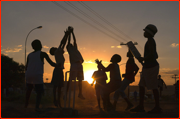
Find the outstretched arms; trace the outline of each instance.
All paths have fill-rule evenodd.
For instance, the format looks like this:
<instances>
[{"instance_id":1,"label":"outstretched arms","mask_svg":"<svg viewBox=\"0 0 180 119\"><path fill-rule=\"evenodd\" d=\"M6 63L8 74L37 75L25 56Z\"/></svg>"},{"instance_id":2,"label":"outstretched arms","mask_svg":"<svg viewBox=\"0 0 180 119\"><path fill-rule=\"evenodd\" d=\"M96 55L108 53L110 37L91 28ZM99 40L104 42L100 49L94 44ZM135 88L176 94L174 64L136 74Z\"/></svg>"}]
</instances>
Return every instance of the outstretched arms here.
<instances>
[{"instance_id":1,"label":"outstretched arms","mask_svg":"<svg viewBox=\"0 0 180 119\"><path fill-rule=\"evenodd\" d=\"M59 48L64 49L67 39L70 34L71 33L67 30L63 32L65 33L63 38L64 39L62 39L60 44L59 47Z\"/></svg>"}]
</instances>

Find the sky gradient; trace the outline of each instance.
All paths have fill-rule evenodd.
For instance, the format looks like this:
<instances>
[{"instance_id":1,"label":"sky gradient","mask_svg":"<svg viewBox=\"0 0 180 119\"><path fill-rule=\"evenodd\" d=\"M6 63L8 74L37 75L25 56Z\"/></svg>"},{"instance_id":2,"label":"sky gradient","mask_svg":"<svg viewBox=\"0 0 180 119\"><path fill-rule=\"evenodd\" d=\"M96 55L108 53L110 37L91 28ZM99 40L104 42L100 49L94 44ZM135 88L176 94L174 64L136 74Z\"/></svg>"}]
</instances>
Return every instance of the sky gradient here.
<instances>
[{"instance_id":1,"label":"sky gradient","mask_svg":"<svg viewBox=\"0 0 180 119\"><path fill-rule=\"evenodd\" d=\"M43 28L34 30L29 36L27 42L27 54L33 51L31 47L31 42L35 39L39 39L42 43L43 47L42 51L47 52L52 60L55 61L54 57L49 54L49 48L58 46L64 34L64 30L69 26L74 27L74 31L77 41L78 48L82 55L85 61L83 64L84 69L85 79L89 78L96 69L97 71L97 66L93 61L98 58L103 61L104 66L108 66L110 59L113 54L120 54L123 60L119 63L121 74L125 73L125 64L127 60L126 54L128 50L126 46L120 46L121 41L125 43L132 40L138 43L137 48L143 57L145 41L147 41L143 36L143 30L147 24L152 24L157 25L158 31L154 38L156 42L158 55L159 55L158 61L160 65L160 73L166 84L171 85L175 83L175 81L172 77L173 73L179 75L179 1L83 1L84 5L86 5L107 21L105 22L98 17L83 6L82 3L75 1L65 2L61 1L57 1L58 5L50 1L1 1L1 53L6 55L18 62L24 64L25 39L30 30L39 26L43 26ZM44 73L44 79L48 78L49 83L51 80L53 68L45 60ZM70 66L69 61L69 56L65 48L65 67L64 72L69 71ZM137 85L139 81L139 72L136 77L136 81L131 85ZM135 61L141 70L143 69L141 65L136 59ZM108 20L111 25L106 24ZM112 27L118 28L116 30ZM64 7L57 6L59 5Z\"/></svg>"}]
</instances>

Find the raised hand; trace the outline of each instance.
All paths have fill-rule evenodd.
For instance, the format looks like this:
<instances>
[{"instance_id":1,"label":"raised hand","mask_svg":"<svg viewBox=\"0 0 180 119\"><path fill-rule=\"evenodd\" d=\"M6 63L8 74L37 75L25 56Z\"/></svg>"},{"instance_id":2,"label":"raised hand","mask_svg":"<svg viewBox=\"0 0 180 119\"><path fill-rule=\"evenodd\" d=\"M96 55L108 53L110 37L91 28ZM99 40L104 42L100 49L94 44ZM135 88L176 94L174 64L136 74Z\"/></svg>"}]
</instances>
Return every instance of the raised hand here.
<instances>
[{"instance_id":1,"label":"raised hand","mask_svg":"<svg viewBox=\"0 0 180 119\"><path fill-rule=\"evenodd\" d=\"M99 61L99 59L97 59L94 61L98 64L100 64L102 61L103 60Z\"/></svg>"},{"instance_id":2,"label":"raised hand","mask_svg":"<svg viewBox=\"0 0 180 119\"><path fill-rule=\"evenodd\" d=\"M68 30L72 33L74 28L70 26L69 25Z\"/></svg>"}]
</instances>

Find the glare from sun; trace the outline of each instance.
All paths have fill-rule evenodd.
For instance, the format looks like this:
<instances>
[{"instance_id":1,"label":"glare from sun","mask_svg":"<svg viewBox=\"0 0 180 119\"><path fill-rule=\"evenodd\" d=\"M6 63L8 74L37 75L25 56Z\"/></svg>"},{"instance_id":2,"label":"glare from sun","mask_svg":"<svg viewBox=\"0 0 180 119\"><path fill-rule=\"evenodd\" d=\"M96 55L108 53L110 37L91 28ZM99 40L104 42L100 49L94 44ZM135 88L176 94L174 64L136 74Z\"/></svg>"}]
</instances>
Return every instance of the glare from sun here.
<instances>
[{"instance_id":1,"label":"glare from sun","mask_svg":"<svg viewBox=\"0 0 180 119\"><path fill-rule=\"evenodd\" d=\"M84 80L88 82L90 85L93 81L93 80L92 76L94 72L94 70L89 70L85 72L84 75Z\"/></svg>"}]
</instances>

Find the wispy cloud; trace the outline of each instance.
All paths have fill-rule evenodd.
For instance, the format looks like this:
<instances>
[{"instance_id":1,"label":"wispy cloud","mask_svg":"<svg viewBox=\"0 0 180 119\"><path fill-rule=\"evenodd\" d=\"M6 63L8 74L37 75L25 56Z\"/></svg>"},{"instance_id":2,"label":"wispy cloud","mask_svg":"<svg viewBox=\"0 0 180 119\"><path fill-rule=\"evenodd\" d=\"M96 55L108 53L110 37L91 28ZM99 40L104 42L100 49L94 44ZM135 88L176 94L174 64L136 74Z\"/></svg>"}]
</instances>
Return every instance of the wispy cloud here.
<instances>
[{"instance_id":1,"label":"wispy cloud","mask_svg":"<svg viewBox=\"0 0 180 119\"><path fill-rule=\"evenodd\" d=\"M111 48L122 48L120 45L118 46L111 46Z\"/></svg>"},{"instance_id":2,"label":"wispy cloud","mask_svg":"<svg viewBox=\"0 0 180 119\"><path fill-rule=\"evenodd\" d=\"M0 50L6 53L19 52L21 49L22 51L22 45L19 45L14 48L8 48L10 47Z\"/></svg>"},{"instance_id":3,"label":"wispy cloud","mask_svg":"<svg viewBox=\"0 0 180 119\"><path fill-rule=\"evenodd\" d=\"M172 43L170 46L174 48L179 46L180 45L176 43Z\"/></svg>"},{"instance_id":4,"label":"wispy cloud","mask_svg":"<svg viewBox=\"0 0 180 119\"><path fill-rule=\"evenodd\" d=\"M122 48L120 45L115 47L119 48Z\"/></svg>"},{"instance_id":5,"label":"wispy cloud","mask_svg":"<svg viewBox=\"0 0 180 119\"><path fill-rule=\"evenodd\" d=\"M49 47L45 45L44 44L43 48L48 49Z\"/></svg>"},{"instance_id":6,"label":"wispy cloud","mask_svg":"<svg viewBox=\"0 0 180 119\"><path fill-rule=\"evenodd\" d=\"M159 70L161 71L161 72L165 74L177 74L178 76L179 72L179 69L178 68L176 69L163 68Z\"/></svg>"}]
</instances>

